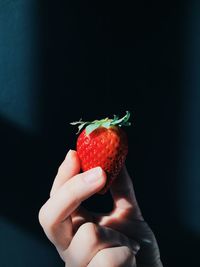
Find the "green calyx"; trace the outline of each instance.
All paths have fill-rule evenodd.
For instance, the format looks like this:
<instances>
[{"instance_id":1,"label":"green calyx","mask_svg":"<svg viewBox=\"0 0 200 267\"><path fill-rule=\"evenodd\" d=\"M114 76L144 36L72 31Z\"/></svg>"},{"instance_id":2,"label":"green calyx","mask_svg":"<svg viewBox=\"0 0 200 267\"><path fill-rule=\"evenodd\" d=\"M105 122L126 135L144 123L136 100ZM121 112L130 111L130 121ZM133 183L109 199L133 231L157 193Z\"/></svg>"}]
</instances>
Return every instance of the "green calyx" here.
<instances>
[{"instance_id":1,"label":"green calyx","mask_svg":"<svg viewBox=\"0 0 200 267\"><path fill-rule=\"evenodd\" d=\"M96 129L100 127L103 127L108 128L112 126L120 126L118 127L125 126L130 126L131 124L132 123L128 121L130 117L130 112L128 111L126 111L126 115L120 119L119 119L118 115L117 117L115 114L113 119L106 118L101 120L97 120L90 122L85 122L80 119L79 121L70 123L72 125L78 125L78 130L77 135L85 126L86 128L86 134L88 135Z\"/></svg>"}]
</instances>

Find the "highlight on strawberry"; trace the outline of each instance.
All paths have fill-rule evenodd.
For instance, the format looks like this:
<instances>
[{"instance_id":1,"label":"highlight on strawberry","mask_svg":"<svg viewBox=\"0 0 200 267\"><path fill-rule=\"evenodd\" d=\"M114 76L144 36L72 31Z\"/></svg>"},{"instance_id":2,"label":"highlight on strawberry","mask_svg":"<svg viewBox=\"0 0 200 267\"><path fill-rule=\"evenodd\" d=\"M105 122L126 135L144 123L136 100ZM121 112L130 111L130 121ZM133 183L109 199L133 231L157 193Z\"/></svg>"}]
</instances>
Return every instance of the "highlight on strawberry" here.
<instances>
[{"instance_id":1,"label":"highlight on strawberry","mask_svg":"<svg viewBox=\"0 0 200 267\"><path fill-rule=\"evenodd\" d=\"M81 167L82 171L86 171L92 168L99 166L105 171L107 175L107 179L106 184L102 190L98 193L103 194L107 191L114 180L119 174L125 162L126 157L128 152L128 141L126 132L122 128L122 126L130 126L132 122L129 122L130 112L126 110L126 115L120 119L115 114L113 119L107 118L99 120L95 120L91 122L85 122L81 119L76 122L72 122L71 125L78 125L78 130L77 134L79 134L76 144L76 149L81 163Z\"/></svg>"}]
</instances>

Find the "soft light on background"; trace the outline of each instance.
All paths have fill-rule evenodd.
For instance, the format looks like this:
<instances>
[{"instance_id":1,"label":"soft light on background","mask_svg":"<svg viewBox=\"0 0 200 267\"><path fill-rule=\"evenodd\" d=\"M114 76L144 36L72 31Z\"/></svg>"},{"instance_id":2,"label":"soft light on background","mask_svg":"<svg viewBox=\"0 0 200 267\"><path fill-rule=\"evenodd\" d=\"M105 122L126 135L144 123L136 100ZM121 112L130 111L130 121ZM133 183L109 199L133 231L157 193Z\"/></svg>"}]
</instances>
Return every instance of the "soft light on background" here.
<instances>
[{"instance_id":1,"label":"soft light on background","mask_svg":"<svg viewBox=\"0 0 200 267\"><path fill-rule=\"evenodd\" d=\"M5 0L0 2L0 111L1 137L0 142L1 156L0 217L0 266L5 267L39 266L43 267L64 266L54 248L46 238L38 222L38 211L49 195L49 191L58 167L68 150L75 147L75 130L69 123L80 118L91 120L116 114L123 115L126 110L131 110L133 126L127 130L129 138L129 154L127 160L127 166L132 177L138 200L144 215L155 233L159 243L164 266L199 266L198 252L200 245L200 138L200 18L199 14L200 6L197 0L187 1L140 1L127 3L112 1L99 2L89 1ZM94 197L86 203L89 208L99 210L112 207L112 203L109 193L102 198Z\"/></svg>"}]
</instances>

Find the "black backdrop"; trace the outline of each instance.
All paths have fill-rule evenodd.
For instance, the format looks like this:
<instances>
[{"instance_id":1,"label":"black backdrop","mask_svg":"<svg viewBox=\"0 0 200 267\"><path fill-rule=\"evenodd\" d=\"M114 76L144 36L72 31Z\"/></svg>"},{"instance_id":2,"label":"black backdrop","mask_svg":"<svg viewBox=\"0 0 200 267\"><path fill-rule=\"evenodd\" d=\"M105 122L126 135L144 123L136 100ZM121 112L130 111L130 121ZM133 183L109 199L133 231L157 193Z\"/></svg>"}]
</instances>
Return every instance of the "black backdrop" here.
<instances>
[{"instance_id":1,"label":"black backdrop","mask_svg":"<svg viewBox=\"0 0 200 267\"><path fill-rule=\"evenodd\" d=\"M1 135L0 143L1 151L0 222L0 267L19 266L64 266L53 247L46 239L38 223L37 216L39 208L46 201L55 174L68 149L75 148L75 129L68 123L81 118L91 120L116 114L123 115L126 110L131 110L133 126L127 130L129 138L129 154L127 160L127 166L133 178L137 197L144 215L155 233L159 243L164 266L198 266L197 251L200 244L199 234L200 230L197 208L200 200L194 193L199 187L199 177L194 183L188 169L193 166L193 175L197 166L188 163L196 152L199 145L198 137L190 147L191 134L194 124L199 132L198 116L199 108L190 110L194 103L199 103L200 97L195 88L195 84L191 83L190 66L196 66L191 58L195 58L199 53L192 44L197 38L198 7L195 1L133 1L124 2L110 1L48 1L19 0L15 1L0 1L0 113ZM86 203L89 208L97 210L111 209L112 204L109 194L100 198L95 197ZM197 118L192 125L190 118Z\"/></svg>"}]
</instances>

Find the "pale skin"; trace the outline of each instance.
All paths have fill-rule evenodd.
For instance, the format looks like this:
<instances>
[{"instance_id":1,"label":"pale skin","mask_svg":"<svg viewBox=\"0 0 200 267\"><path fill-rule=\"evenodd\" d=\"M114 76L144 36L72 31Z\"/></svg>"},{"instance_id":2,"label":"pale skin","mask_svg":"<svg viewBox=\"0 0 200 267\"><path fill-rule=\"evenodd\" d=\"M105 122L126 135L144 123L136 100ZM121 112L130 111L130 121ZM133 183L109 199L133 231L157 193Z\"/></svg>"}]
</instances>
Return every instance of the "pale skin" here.
<instances>
[{"instance_id":1,"label":"pale skin","mask_svg":"<svg viewBox=\"0 0 200 267\"><path fill-rule=\"evenodd\" d=\"M136 200L132 182L125 166L119 176L113 183L110 189L113 200L114 208L110 213L104 214L100 214L89 212L81 206L82 202L103 188L106 181L106 173L99 167L80 173L80 162L76 151L70 150L59 168L50 193L50 197L40 210L39 215L39 221L50 241L54 244L66 267L162 267L158 246L153 233L143 218Z\"/></svg>"}]
</instances>

